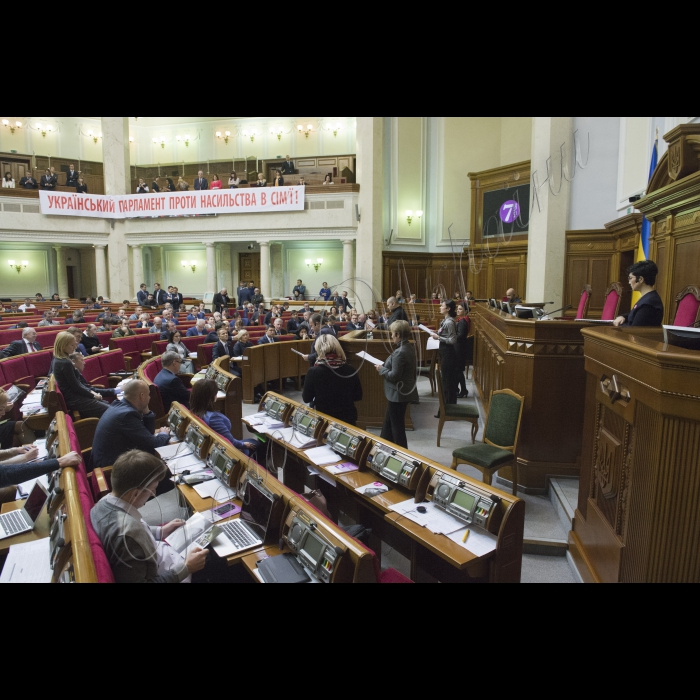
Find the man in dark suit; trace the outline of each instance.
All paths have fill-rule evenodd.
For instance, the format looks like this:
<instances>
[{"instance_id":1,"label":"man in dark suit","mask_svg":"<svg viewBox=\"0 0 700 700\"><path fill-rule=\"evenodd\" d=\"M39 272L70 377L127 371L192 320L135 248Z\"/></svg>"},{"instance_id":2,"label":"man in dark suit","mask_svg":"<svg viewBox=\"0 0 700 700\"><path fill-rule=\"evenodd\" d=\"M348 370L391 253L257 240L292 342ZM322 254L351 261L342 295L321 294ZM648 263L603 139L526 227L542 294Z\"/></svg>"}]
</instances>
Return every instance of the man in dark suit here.
<instances>
[{"instance_id":1,"label":"man in dark suit","mask_svg":"<svg viewBox=\"0 0 700 700\"><path fill-rule=\"evenodd\" d=\"M140 290L137 294L137 301L139 306L143 307L147 306L147 302L150 295L147 289L146 284L141 284Z\"/></svg>"},{"instance_id":2,"label":"man in dark suit","mask_svg":"<svg viewBox=\"0 0 700 700\"><path fill-rule=\"evenodd\" d=\"M299 320L297 311L292 311L291 318L292 319L288 322L287 329L288 334L295 335L299 330L301 324Z\"/></svg>"},{"instance_id":3,"label":"man in dark suit","mask_svg":"<svg viewBox=\"0 0 700 700\"><path fill-rule=\"evenodd\" d=\"M348 297L348 292L343 292L341 299L341 304L338 310L340 314L344 312L347 313L351 310L352 306Z\"/></svg>"},{"instance_id":4,"label":"man in dark suit","mask_svg":"<svg viewBox=\"0 0 700 700\"><path fill-rule=\"evenodd\" d=\"M77 187L80 174L79 172L75 170L75 165L71 164L67 173L67 177L66 184L67 187Z\"/></svg>"},{"instance_id":5,"label":"man in dark suit","mask_svg":"<svg viewBox=\"0 0 700 700\"><path fill-rule=\"evenodd\" d=\"M269 326L267 330L266 335L261 338L258 342L258 345L272 344L276 343L275 330L274 326Z\"/></svg>"},{"instance_id":6,"label":"man in dark suit","mask_svg":"<svg viewBox=\"0 0 700 700\"><path fill-rule=\"evenodd\" d=\"M219 339L213 350L212 357L213 361L226 356L233 358L235 345L230 338L228 330L223 326L219 331Z\"/></svg>"},{"instance_id":7,"label":"man in dark suit","mask_svg":"<svg viewBox=\"0 0 700 700\"><path fill-rule=\"evenodd\" d=\"M204 176L203 171L199 171L197 179L195 180L194 187L195 191L205 191L209 189L209 185L208 181Z\"/></svg>"},{"instance_id":8,"label":"man in dark suit","mask_svg":"<svg viewBox=\"0 0 700 700\"><path fill-rule=\"evenodd\" d=\"M248 286L244 283L240 282L237 290L237 294L238 308L243 309L250 302L251 298L250 294L248 290Z\"/></svg>"},{"instance_id":9,"label":"man in dark suit","mask_svg":"<svg viewBox=\"0 0 700 700\"><path fill-rule=\"evenodd\" d=\"M390 329L393 324L398 321L409 321L408 317L403 307L399 305L397 300L394 296L387 300L387 315L386 330Z\"/></svg>"},{"instance_id":10,"label":"man in dark suit","mask_svg":"<svg viewBox=\"0 0 700 700\"><path fill-rule=\"evenodd\" d=\"M50 170L47 169L45 173L41 178L40 185L41 189L45 191L55 191L57 183L55 179Z\"/></svg>"},{"instance_id":11,"label":"man in dark suit","mask_svg":"<svg viewBox=\"0 0 700 700\"><path fill-rule=\"evenodd\" d=\"M186 337L193 337L206 336L208 333L206 329L206 321L202 319L198 319L195 326L189 329L186 334Z\"/></svg>"},{"instance_id":12,"label":"man in dark suit","mask_svg":"<svg viewBox=\"0 0 700 700\"><path fill-rule=\"evenodd\" d=\"M190 393L187 389L178 375L182 364L182 359L179 354L172 352L166 352L162 359L162 370L157 376L154 382L159 389L166 414L170 411L173 402L178 402L189 409Z\"/></svg>"},{"instance_id":13,"label":"man in dark suit","mask_svg":"<svg viewBox=\"0 0 700 700\"><path fill-rule=\"evenodd\" d=\"M97 427L92 448L92 464L94 468L104 468L112 466L121 455L131 450L140 450L156 456L156 449L167 445L170 440L170 429L164 428L155 432L156 417L149 409L150 395L148 384L139 380L133 380L126 385L123 399L112 404L102 417Z\"/></svg>"},{"instance_id":14,"label":"man in dark suit","mask_svg":"<svg viewBox=\"0 0 700 700\"><path fill-rule=\"evenodd\" d=\"M21 187L27 190L36 190L38 186L37 181L32 177L31 173L29 173L22 178L21 177L20 183L20 187Z\"/></svg>"},{"instance_id":15,"label":"man in dark suit","mask_svg":"<svg viewBox=\"0 0 700 700\"><path fill-rule=\"evenodd\" d=\"M289 175L293 175L295 172L295 166L291 159L289 155L287 155L286 160L281 169L282 174Z\"/></svg>"},{"instance_id":16,"label":"man in dark suit","mask_svg":"<svg viewBox=\"0 0 700 700\"><path fill-rule=\"evenodd\" d=\"M226 287L219 292L219 293L214 296L213 303L214 307L214 311L219 313L223 313L223 311L228 309L228 304L230 303L230 299Z\"/></svg>"},{"instance_id":17,"label":"man in dark suit","mask_svg":"<svg viewBox=\"0 0 700 700\"><path fill-rule=\"evenodd\" d=\"M12 342L0 355L2 359L42 351L42 346L36 341L37 337L37 331L31 328L24 328L22 336L22 340Z\"/></svg>"},{"instance_id":18,"label":"man in dark suit","mask_svg":"<svg viewBox=\"0 0 700 700\"><path fill-rule=\"evenodd\" d=\"M179 293L179 288L173 286L172 293L172 302L174 312L177 314L179 313L180 309L184 304L184 299L183 295Z\"/></svg>"},{"instance_id":19,"label":"man in dark suit","mask_svg":"<svg viewBox=\"0 0 700 700\"><path fill-rule=\"evenodd\" d=\"M154 298L155 302L158 307L163 306L167 303L167 293L162 289L160 284L156 283L154 291Z\"/></svg>"}]
</instances>

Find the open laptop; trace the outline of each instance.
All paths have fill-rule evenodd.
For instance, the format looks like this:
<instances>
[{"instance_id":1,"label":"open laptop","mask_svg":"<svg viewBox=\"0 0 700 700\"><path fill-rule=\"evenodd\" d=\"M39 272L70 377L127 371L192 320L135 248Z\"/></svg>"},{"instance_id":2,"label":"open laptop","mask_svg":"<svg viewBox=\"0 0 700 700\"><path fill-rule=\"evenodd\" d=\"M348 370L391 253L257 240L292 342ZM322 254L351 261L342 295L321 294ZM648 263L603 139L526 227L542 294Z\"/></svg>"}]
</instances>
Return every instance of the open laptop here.
<instances>
[{"instance_id":1,"label":"open laptop","mask_svg":"<svg viewBox=\"0 0 700 700\"><path fill-rule=\"evenodd\" d=\"M38 481L37 481L22 510L0 515L0 540L10 538L22 534L33 531L37 520L46 504L48 499L48 493L44 486Z\"/></svg>"},{"instance_id":2,"label":"open laptop","mask_svg":"<svg viewBox=\"0 0 700 700\"><path fill-rule=\"evenodd\" d=\"M224 524L216 524L221 533L212 545L218 556L224 558L262 545L266 540L274 503L271 497L249 481L246 485L246 490L240 519Z\"/></svg>"}]
</instances>

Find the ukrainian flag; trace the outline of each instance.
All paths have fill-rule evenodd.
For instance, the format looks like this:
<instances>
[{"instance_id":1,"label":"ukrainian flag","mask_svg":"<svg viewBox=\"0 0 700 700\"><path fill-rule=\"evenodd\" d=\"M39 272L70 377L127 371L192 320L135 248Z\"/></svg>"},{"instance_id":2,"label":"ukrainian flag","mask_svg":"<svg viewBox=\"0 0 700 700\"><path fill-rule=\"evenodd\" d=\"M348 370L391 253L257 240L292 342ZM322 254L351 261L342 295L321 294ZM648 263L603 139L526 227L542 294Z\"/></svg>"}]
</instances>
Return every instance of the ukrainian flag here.
<instances>
[{"instance_id":1,"label":"ukrainian flag","mask_svg":"<svg viewBox=\"0 0 700 700\"><path fill-rule=\"evenodd\" d=\"M636 262L643 262L649 259L650 250L651 224L645 216L643 220L639 247L636 256ZM650 170L649 181L650 183L658 165L658 134L653 149L651 165ZM633 293L632 307L639 301L640 297L639 293Z\"/></svg>"}]
</instances>

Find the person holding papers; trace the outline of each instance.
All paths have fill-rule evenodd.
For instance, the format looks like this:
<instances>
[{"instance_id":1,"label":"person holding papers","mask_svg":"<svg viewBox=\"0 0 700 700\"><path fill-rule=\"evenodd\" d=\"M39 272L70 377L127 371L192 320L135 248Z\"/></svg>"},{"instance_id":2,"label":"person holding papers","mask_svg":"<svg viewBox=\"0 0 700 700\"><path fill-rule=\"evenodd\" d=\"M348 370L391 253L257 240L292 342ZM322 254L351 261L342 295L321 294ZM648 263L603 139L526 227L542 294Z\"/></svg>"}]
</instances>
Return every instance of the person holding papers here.
<instances>
[{"instance_id":1,"label":"person holding papers","mask_svg":"<svg viewBox=\"0 0 700 700\"><path fill-rule=\"evenodd\" d=\"M185 558L163 542L171 535L185 525L184 521L176 520L162 527L149 527L142 519L139 511L151 499L155 497L158 484L168 476L168 469L160 458L133 449L122 456L116 461L111 477L112 492L97 504L90 515L94 529L103 546L117 583L167 583L176 584L188 581L193 574L203 571L206 567L208 552L196 546Z\"/></svg>"},{"instance_id":2,"label":"person holding papers","mask_svg":"<svg viewBox=\"0 0 700 700\"><path fill-rule=\"evenodd\" d=\"M209 380L202 380L193 386L190 404L190 412L198 418L214 431L233 445L236 449L250 457L254 457L261 445L258 441L251 439L244 441L239 441L234 438L231 432L232 426L231 421L222 413L215 411L215 405L219 391L216 382Z\"/></svg>"},{"instance_id":3,"label":"person holding papers","mask_svg":"<svg viewBox=\"0 0 700 700\"><path fill-rule=\"evenodd\" d=\"M411 327L407 321L398 321L391 326L391 343L398 346L396 351L388 358L384 364L376 367L377 371L384 379L384 390L389 403L381 438L408 450L408 443L405 426L405 416L409 403L419 403L419 395L417 389L417 360L415 346L411 344Z\"/></svg>"},{"instance_id":4,"label":"person holding papers","mask_svg":"<svg viewBox=\"0 0 700 700\"><path fill-rule=\"evenodd\" d=\"M457 336L458 338L456 348L459 390L458 399L465 399L469 397L469 392L466 385L466 378L465 371L468 358L468 340L471 328L471 324L468 312L467 302L457 305Z\"/></svg>"},{"instance_id":5,"label":"person holding papers","mask_svg":"<svg viewBox=\"0 0 700 700\"><path fill-rule=\"evenodd\" d=\"M445 405L457 405L457 388L459 384L457 370L457 355L456 351L457 339L457 330L455 321L456 315L456 306L452 300L442 303L440 310L444 317L443 321L437 334L433 334L432 338L440 342L440 369L442 377L445 401Z\"/></svg>"},{"instance_id":6,"label":"person holding papers","mask_svg":"<svg viewBox=\"0 0 700 700\"><path fill-rule=\"evenodd\" d=\"M314 353L316 357L315 366L310 369L306 377L303 394L304 402L311 405L318 411L353 426L357 423L358 414L355 403L363 399L363 389L358 374L352 366L348 365L346 356L337 338L333 335L323 334L316 340Z\"/></svg>"}]
</instances>

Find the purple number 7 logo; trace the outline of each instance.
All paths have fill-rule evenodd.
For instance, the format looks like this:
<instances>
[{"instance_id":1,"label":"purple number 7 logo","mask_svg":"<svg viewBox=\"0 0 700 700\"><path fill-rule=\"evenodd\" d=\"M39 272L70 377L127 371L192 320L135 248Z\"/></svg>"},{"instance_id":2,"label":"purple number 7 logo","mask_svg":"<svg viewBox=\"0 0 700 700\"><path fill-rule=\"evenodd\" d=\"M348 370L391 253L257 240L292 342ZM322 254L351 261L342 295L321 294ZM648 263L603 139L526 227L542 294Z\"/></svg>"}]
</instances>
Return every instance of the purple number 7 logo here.
<instances>
[{"instance_id":1,"label":"purple number 7 logo","mask_svg":"<svg viewBox=\"0 0 700 700\"><path fill-rule=\"evenodd\" d=\"M504 223L511 224L515 222L520 215L520 205L515 200L511 200L504 203L500 210L500 218Z\"/></svg>"}]
</instances>

